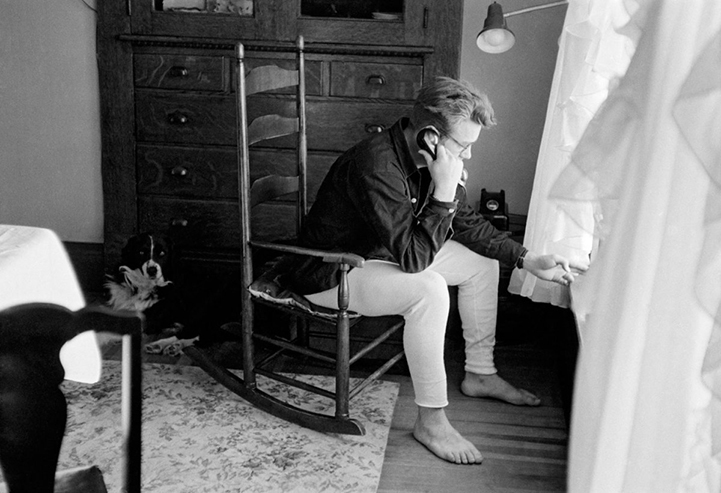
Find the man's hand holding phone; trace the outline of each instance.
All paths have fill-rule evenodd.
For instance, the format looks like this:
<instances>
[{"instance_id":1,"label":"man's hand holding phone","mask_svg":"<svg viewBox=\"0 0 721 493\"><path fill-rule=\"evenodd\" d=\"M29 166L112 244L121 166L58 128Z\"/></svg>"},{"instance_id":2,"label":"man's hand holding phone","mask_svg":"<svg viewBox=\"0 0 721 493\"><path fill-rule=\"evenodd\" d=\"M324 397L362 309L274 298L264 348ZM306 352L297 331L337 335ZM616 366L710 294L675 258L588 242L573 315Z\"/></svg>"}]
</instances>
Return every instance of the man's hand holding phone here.
<instances>
[{"instance_id":1,"label":"man's hand holding phone","mask_svg":"<svg viewBox=\"0 0 721 493\"><path fill-rule=\"evenodd\" d=\"M445 202L452 202L455 198L456 188L461 179L464 167L463 162L460 158L454 155L440 142L436 147L436 159L434 160L428 152L422 149L419 151L424 157L434 184L433 197L437 200Z\"/></svg>"}]
</instances>

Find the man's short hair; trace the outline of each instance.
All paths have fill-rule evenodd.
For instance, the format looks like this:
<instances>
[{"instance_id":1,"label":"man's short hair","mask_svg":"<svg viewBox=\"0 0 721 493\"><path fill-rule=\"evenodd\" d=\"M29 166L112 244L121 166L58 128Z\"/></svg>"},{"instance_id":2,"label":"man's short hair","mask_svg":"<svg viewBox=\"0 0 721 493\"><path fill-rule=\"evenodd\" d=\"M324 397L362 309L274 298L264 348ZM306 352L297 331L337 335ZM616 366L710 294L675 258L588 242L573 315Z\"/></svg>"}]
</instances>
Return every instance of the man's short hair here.
<instances>
[{"instance_id":1,"label":"man's short hair","mask_svg":"<svg viewBox=\"0 0 721 493\"><path fill-rule=\"evenodd\" d=\"M448 77L437 77L421 88L417 96L411 116L411 124L418 129L432 124L443 135L449 135L450 127L462 121L469 119L485 127L490 127L496 124L493 108L486 94L481 92L466 81L458 80Z\"/></svg>"}]
</instances>

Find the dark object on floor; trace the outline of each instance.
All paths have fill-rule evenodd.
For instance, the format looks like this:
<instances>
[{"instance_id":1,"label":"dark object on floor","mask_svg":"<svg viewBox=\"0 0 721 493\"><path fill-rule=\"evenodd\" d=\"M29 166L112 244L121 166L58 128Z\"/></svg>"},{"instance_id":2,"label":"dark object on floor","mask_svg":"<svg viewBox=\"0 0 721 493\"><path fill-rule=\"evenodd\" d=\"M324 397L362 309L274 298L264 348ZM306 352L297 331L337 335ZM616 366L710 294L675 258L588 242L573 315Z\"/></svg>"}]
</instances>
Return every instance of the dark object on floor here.
<instances>
[{"instance_id":1,"label":"dark object on floor","mask_svg":"<svg viewBox=\"0 0 721 493\"><path fill-rule=\"evenodd\" d=\"M89 466L85 467L79 467L56 472L54 480L54 489L53 493L107 493L107 487L100 469L96 466ZM9 493L6 483L0 483L0 493Z\"/></svg>"},{"instance_id":2,"label":"dark object on floor","mask_svg":"<svg viewBox=\"0 0 721 493\"><path fill-rule=\"evenodd\" d=\"M67 403L59 387L65 375L59 358L60 348L69 340L84 331L109 332L123 336L123 359L129 363L123 374L124 484L128 492L140 492L141 414L141 355L140 348L143 320L136 312L117 312L104 307L89 307L73 312L61 306L43 303L32 303L12 307L0 312L0 435L0 462L9 493L50 493L60 491L106 492L104 483L95 471L86 467L56 475L57 462L66 425ZM83 489L80 485L92 485L95 489Z\"/></svg>"},{"instance_id":3,"label":"dark object on floor","mask_svg":"<svg viewBox=\"0 0 721 493\"><path fill-rule=\"evenodd\" d=\"M243 379L239 378L211 357L210 353L195 347L186 348L185 352L200 366L223 385L263 410L294 423L323 432L363 435L365 431L362 423L349 417L349 401L402 358L403 350L399 351L352 389L350 385L350 366L365 356L403 326L403 319L396 316L392 326L370 341L363 341L363 346L351 356L351 329L362 317L352 317L348 310L349 299L347 274L350 267L361 268L365 259L353 254L313 250L285 244L251 240L251 209L260 216L279 204L277 198L291 194L295 196L296 219L289 229L297 234L307 213L306 166L305 95L303 41L301 36L297 44L297 65L295 70L287 70L274 66L262 66L253 70L245 77L243 44L238 44L236 53L238 58L236 74L239 130L238 140L241 213L242 285L248 287L255 281L253 256L256 251L265 250L280 254L305 255L323 258L327 262L338 264L340 281L338 300L339 310L333 311L330 317L302 304L278 303L261 295L268 294L263 287L254 297L249 290L242 290L242 315ZM250 183L249 146L257 142L291 134L298 134L298 176L267 175ZM271 367L273 358L289 353L319 360L335 369L335 392L327 391L274 371ZM273 397L257 386L256 373L335 400L335 415L327 415L308 411ZM292 85L296 86L298 118L290 118L274 115L264 115L247 124L246 95L273 90ZM280 310L293 321L288 335L263 334L255 324L255 303L267 309ZM323 327L327 336L335 339L335 353L311 347L310 328ZM284 225L277 215L271 221L266 217L266 224L272 224L275 240ZM266 358L260 358L255 344L273 347L273 352ZM286 201L281 213L287 219L290 202ZM298 301L291 294L283 300Z\"/></svg>"}]
</instances>

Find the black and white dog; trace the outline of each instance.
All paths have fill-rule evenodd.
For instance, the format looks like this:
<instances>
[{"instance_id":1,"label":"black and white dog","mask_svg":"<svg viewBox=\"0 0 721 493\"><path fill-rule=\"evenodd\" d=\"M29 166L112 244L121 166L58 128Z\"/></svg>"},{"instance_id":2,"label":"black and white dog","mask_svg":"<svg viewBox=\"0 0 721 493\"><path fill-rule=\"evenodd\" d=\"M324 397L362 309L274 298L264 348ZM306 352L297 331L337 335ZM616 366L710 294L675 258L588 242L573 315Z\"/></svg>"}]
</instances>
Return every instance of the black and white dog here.
<instances>
[{"instance_id":1,"label":"black and white dog","mask_svg":"<svg viewBox=\"0 0 721 493\"><path fill-rule=\"evenodd\" d=\"M109 295L108 305L113 308L140 311L145 315L146 323L145 333L154 336L158 339L146 345L146 352L179 355L183 348L193 343L198 339L199 331L195 323L191 323L187 304L183 301L180 287L166 276L170 275L171 267L171 258L170 243L164 238L147 232L131 237L121 251L121 264L105 284Z\"/></svg>"},{"instance_id":2,"label":"black and white dog","mask_svg":"<svg viewBox=\"0 0 721 493\"><path fill-rule=\"evenodd\" d=\"M169 253L167 244L164 239L158 238L149 233L143 233L129 239L121 252L121 264L114 275L110 276L106 284L110 297L109 304L116 309L122 309L135 310L143 312L157 303L163 296L163 291L172 283L165 279L165 270L168 266Z\"/></svg>"}]
</instances>

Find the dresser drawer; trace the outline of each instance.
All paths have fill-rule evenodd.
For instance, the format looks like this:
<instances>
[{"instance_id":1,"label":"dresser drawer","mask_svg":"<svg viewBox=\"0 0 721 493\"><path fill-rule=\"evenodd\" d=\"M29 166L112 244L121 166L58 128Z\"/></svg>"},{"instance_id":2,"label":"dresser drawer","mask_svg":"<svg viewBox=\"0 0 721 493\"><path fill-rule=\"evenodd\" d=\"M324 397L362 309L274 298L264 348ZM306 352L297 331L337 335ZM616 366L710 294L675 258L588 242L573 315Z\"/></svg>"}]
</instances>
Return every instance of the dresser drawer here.
<instances>
[{"instance_id":1,"label":"dresser drawer","mask_svg":"<svg viewBox=\"0 0 721 493\"><path fill-rule=\"evenodd\" d=\"M224 74L227 73L224 62L223 57L172 55L150 54L135 54L133 60L134 77L135 87L141 87L171 89L184 89L208 91L222 91L225 86Z\"/></svg>"},{"instance_id":2,"label":"dresser drawer","mask_svg":"<svg viewBox=\"0 0 721 493\"><path fill-rule=\"evenodd\" d=\"M327 100L313 104L308 117L309 123L309 147L316 147L341 152L345 151L367 137L390 127L400 118L409 114L413 106L413 102L375 102L369 101L357 102L345 100L341 101L333 101Z\"/></svg>"},{"instance_id":3,"label":"dresser drawer","mask_svg":"<svg viewBox=\"0 0 721 493\"><path fill-rule=\"evenodd\" d=\"M212 148L138 145L136 155L138 192L143 194L172 195L180 197L217 198L237 198L238 193L237 162L237 154L234 148Z\"/></svg>"},{"instance_id":4,"label":"dresser drawer","mask_svg":"<svg viewBox=\"0 0 721 493\"><path fill-rule=\"evenodd\" d=\"M238 206L236 202L222 202L139 196L138 202L139 224L139 231L152 231L162 234L167 234L177 242L179 246L205 248L238 248L240 243L239 218Z\"/></svg>"},{"instance_id":5,"label":"dresser drawer","mask_svg":"<svg viewBox=\"0 0 721 493\"><path fill-rule=\"evenodd\" d=\"M182 248L225 249L240 249L240 232L238 202L221 202L140 196L138 201L139 221L138 228L142 231L151 231L168 235ZM253 211L251 227L256 240L270 240L287 238L293 235L295 224L294 207L288 204L279 203L255 207Z\"/></svg>"},{"instance_id":6,"label":"dresser drawer","mask_svg":"<svg viewBox=\"0 0 721 493\"><path fill-rule=\"evenodd\" d=\"M235 145L235 132L236 126L235 101L233 97L218 95L200 95L154 91L136 91L136 133L138 141L192 144L216 144Z\"/></svg>"},{"instance_id":7,"label":"dresser drawer","mask_svg":"<svg viewBox=\"0 0 721 493\"><path fill-rule=\"evenodd\" d=\"M420 65L385 64L353 62L332 62L330 72L330 96L409 100L413 100L422 83L423 69Z\"/></svg>"},{"instance_id":8,"label":"dresser drawer","mask_svg":"<svg viewBox=\"0 0 721 493\"><path fill-rule=\"evenodd\" d=\"M238 192L237 157L235 148L187 147L143 144L138 146L136 159L137 167L138 193L149 195L161 195L188 198L222 198L236 200ZM291 176L297 172L296 153L284 150L259 149L251 151L251 180L270 174L277 174ZM312 203L319 186L336 157L336 154L316 153L308 153L308 200Z\"/></svg>"},{"instance_id":9,"label":"dresser drawer","mask_svg":"<svg viewBox=\"0 0 721 493\"><path fill-rule=\"evenodd\" d=\"M225 97L159 93L149 91L137 94L137 137L139 141L190 144L235 145L236 140L235 105L233 98ZM307 102L308 148L314 150L344 151L371 134L391 126L398 118L409 113L412 108L412 102L384 102L340 100L316 100ZM248 117L250 121L262 114L273 113L293 115L295 101L285 97L260 96L249 99ZM263 146L290 148L295 147L295 137L287 136L263 142Z\"/></svg>"}]
</instances>

